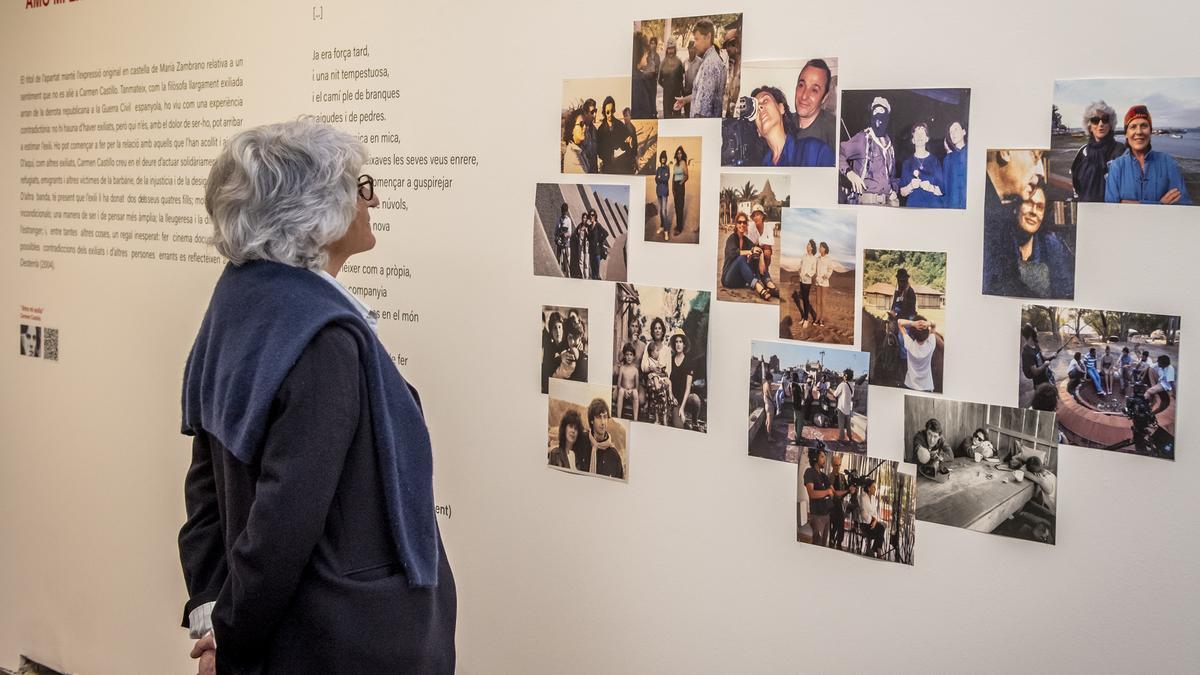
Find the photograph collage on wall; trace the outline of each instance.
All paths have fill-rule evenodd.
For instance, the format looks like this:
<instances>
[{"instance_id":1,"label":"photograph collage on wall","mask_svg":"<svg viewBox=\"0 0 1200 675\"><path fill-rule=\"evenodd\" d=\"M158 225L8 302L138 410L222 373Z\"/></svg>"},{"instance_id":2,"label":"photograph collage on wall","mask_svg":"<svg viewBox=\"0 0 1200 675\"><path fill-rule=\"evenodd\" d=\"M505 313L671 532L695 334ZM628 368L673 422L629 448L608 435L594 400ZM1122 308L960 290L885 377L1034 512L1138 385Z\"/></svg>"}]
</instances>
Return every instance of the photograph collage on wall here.
<instances>
[{"instance_id":1,"label":"photograph collage on wall","mask_svg":"<svg viewBox=\"0 0 1200 675\"><path fill-rule=\"evenodd\" d=\"M962 209L966 207L967 173L967 133L969 125L970 89L874 89L870 90L843 90L841 106L841 133L838 154L839 179L838 204Z\"/></svg>"},{"instance_id":2,"label":"photograph collage on wall","mask_svg":"<svg viewBox=\"0 0 1200 675\"><path fill-rule=\"evenodd\" d=\"M740 167L834 167L836 160L837 118L837 58L814 58L805 60L745 62L742 66L741 88L735 105L722 121L721 166Z\"/></svg>"},{"instance_id":3,"label":"photograph collage on wall","mask_svg":"<svg viewBox=\"0 0 1200 675\"><path fill-rule=\"evenodd\" d=\"M1070 190L1074 201L1093 202L1195 205L1200 202L1200 77L1157 77L1060 80L1055 82L1052 109L1049 162L1049 182Z\"/></svg>"},{"instance_id":4,"label":"photograph collage on wall","mask_svg":"<svg viewBox=\"0 0 1200 675\"><path fill-rule=\"evenodd\" d=\"M843 551L870 558L909 565L914 565L916 493L914 476L902 470L899 462L846 453L828 452L814 446L808 449L797 465L797 541Z\"/></svg>"},{"instance_id":5,"label":"photograph collage on wall","mask_svg":"<svg viewBox=\"0 0 1200 675\"><path fill-rule=\"evenodd\" d=\"M633 33L631 100L634 118L642 119L665 118L719 118L725 116L735 103L740 80L742 44L742 14L734 13L634 21Z\"/></svg>"},{"instance_id":6,"label":"photograph collage on wall","mask_svg":"<svg viewBox=\"0 0 1200 675\"><path fill-rule=\"evenodd\" d=\"M549 386L547 441L547 465L562 471L624 481L629 481L629 426L627 422L613 418L609 404L609 391L607 386L552 379Z\"/></svg>"},{"instance_id":7,"label":"photograph collage on wall","mask_svg":"<svg viewBox=\"0 0 1200 675\"><path fill-rule=\"evenodd\" d=\"M1055 412L1063 443L1079 446L1174 460L1179 358L1181 336L1180 317L1155 314L1026 304L1022 310L1018 397L1020 406Z\"/></svg>"},{"instance_id":8,"label":"photograph collage on wall","mask_svg":"<svg viewBox=\"0 0 1200 675\"><path fill-rule=\"evenodd\" d=\"M711 293L700 291L617 284L614 317L612 406L613 417L689 430L703 433L707 431L707 355Z\"/></svg>"},{"instance_id":9,"label":"photograph collage on wall","mask_svg":"<svg viewBox=\"0 0 1200 675\"><path fill-rule=\"evenodd\" d=\"M1049 182L1047 175L1047 151L1039 149L992 149L987 151L984 214L983 276L982 290L983 294L1013 297L1073 300L1075 291L1077 205L1061 181Z\"/></svg>"},{"instance_id":10,"label":"photograph collage on wall","mask_svg":"<svg viewBox=\"0 0 1200 675\"><path fill-rule=\"evenodd\" d=\"M583 382L588 381L588 312L587 308L553 306L542 306L542 349L541 390L543 394L548 393L548 382L550 378Z\"/></svg>"},{"instance_id":11,"label":"photograph collage on wall","mask_svg":"<svg viewBox=\"0 0 1200 675\"><path fill-rule=\"evenodd\" d=\"M562 173L596 173L620 175L653 174L658 134L658 121L653 119L634 119L629 102L630 80L627 76L606 78L567 79L563 81L560 128L560 169Z\"/></svg>"},{"instance_id":12,"label":"photograph collage on wall","mask_svg":"<svg viewBox=\"0 0 1200 675\"><path fill-rule=\"evenodd\" d=\"M905 461L917 465L917 520L1051 544L1055 543L1058 460L1058 430L1053 412L909 395L904 402L904 435L910 442L905 448Z\"/></svg>"},{"instance_id":13,"label":"photograph collage on wall","mask_svg":"<svg viewBox=\"0 0 1200 675\"><path fill-rule=\"evenodd\" d=\"M646 178L645 202L645 242L698 243L701 218L702 138L698 136L681 137L661 137L658 142L659 149L652 176Z\"/></svg>"},{"instance_id":14,"label":"photograph collage on wall","mask_svg":"<svg viewBox=\"0 0 1200 675\"><path fill-rule=\"evenodd\" d=\"M718 220L717 277L717 300L749 303L776 304L779 296L776 292L780 271L780 258L776 242L783 211L791 205L790 177L785 174L747 173L722 173Z\"/></svg>"},{"instance_id":15,"label":"photograph collage on wall","mask_svg":"<svg viewBox=\"0 0 1200 675\"><path fill-rule=\"evenodd\" d=\"M831 451L864 454L867 448L869 353L788 343L754 340L751 344L749 371L749 456L795 463L804 457L808 448L823 448Z\"/></svg>"},{"instance_id":16,"label":"photograph collage on wall","mask_svg":"<svg viewBox=\"0 0 1200 675\"><path fill-rule=\"evenodd\" d=\"M855 318L857 255L857 214L851 209L788 208L783 211L781 238L779 338L843 345L853 344L855 335Z\"/></svg>"},{"instance_id":17,"label":"photograph collage on wall","mask_svg":"<svg viewBox=\"0 0 1200 675\"><path fill-rule=\"evenodd\" d=\"M579 184L569 183L538 183L535 189L534 206L533 246L534 274L540 276L611 281L625 281L627 273L627 249L630 189L628 185Z\"/></svg>"},{"instance_id":18,"label":"photograph collage on wall","mask_svg":"<svg viewBox=\"0 0 1200 675\"><path fill-rule=\"evenodd\" d=\"M871 354L871 383L877 385L940 393L943 385L946 300L946 252L936 252L866 249L864 253L861 349Z\"/></svg>"}]
</instances>

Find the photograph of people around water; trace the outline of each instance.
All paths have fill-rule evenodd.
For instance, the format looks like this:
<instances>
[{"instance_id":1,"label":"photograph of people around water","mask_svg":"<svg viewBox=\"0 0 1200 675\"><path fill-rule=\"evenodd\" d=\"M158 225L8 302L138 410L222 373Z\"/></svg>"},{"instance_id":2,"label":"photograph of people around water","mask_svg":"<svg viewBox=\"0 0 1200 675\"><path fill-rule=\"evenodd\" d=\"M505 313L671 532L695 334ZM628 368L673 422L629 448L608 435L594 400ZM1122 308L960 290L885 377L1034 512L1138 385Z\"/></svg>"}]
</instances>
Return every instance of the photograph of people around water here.
<instances>
[{"instance_id":1,"label":"photograph of people around water","mask_svg":"<svg viewBox=\"0 0 1200 675\"><path fill-rule=\"evenodd\" d=\"M1179 316L1026 304L1022 312L1018 399L1020 406L1056 412L1062 442L1073 445L1174 460L1176 408L1181 330Z\"/></svg>"},{"instance_id":2,"label":"photograph of people around water","mask_svg":"<svg viewBox=\"0 0 1200 675\"><path fill-rule=\"evenodd\" d=\"M947 253L937 252L867 249L864 253L863 275L862 350L871 353L871 384L929 392L942 393L946 303L945 294Z\"/></svg>"},{"instance_id":3,"label":"photograph of people around water","mask_svg":"<svg viewBox=\"0 0 1200 675\"><path fill-rule=\"evenodd\" d=\"M635 21L633 31L632 94L633 117L640 119L663 118L718 118L726 115L736 101L740 81L742 42L742 13L729 13L700 16Z\"/></svg>"},{"instance_id":4,"label":"photograph of people around water","mask_svg":"<svg viewBox=\"0 0 1200 675\"><path fill-rule=\"evenodd\" d=\"M588 381L588 310L584 308L553 306L542 306L542 346L541 393L548 393L548 382L551 378L584 382Z\"/></svg>"},{"instance_id":5,"label":"photograph of people around water","mask_svg":"<svg viewBox=\"0 0 1200 675\"><path fill-rule=\"evenodd\" d=\"M810 60L748 62L743 64L741 89L732 110L722 121L722 166L744 167L831 167L835 165L837 114L837 58L815 58Z\"/></svg>"},{"instance_id":6,"label":"photograph of people around water","mask_svg":"<svg viewBox=\"0 0 1200 675\"><path fill-rule=\"evenodd\" d=\"M612 405L615 417L707 433L707 352L711 293L700 291L617 284L614 317Z\"/></svg>"},{"instance_id":7,"label":"photograph of people around water","mask_svg":"<svg viewBox=\"0 0 1200 675\"><path fill-rule=\"evenodd\" d=\"M790 204L790 177L779 174L722 173L719 203L717 265L717 300L752 303L777 304L779 296L777 281L780 270L780 259L777 238L782 213Z\"/></svg>"},{"instance_id":8,"label":"photograph of people around water","mask_svg":"<svg viewBox=\"0 0 1200 675\"><path fill-rule=\"evenodd\" d=\"M833 167L835 160L835 142L838 137L838 58L789 61L748 61L742 67L742 88L732 109L721 122L721 167Z\"/></svg>"},{"instance_id":9,"label":"photograph of people around water","mask_svg":"<svg viewBox=\"0 0 1200 675\"><path fill-rule=\"evenodd\" d=\"M654 119L638 119L632 112L629 101L630 77L599 78L569 79L563 81L560 133L560 165L562 173L595 173L629 175L653 173L659 123Z\"/></svg>"},{"instance_id":10,"label":"photograph of people around water","mask_svg":"<svg viewBox=\"0 0 1200 675\"><path fill-rule=\"evenodd\" d=\"M838 203L844 204L963 209L966 205L968 128L969 124L970 89L889 89L885 90L846 90L842 91L840 135L838 155L839 181Z\"/></svg>"},{"instance_id":11,"label":"photograph of people around water","mask_svg":"<svg viewBox=\"0 0 1200 675\"><path fill-rule=\"evenodd\" d=\"M869 355L864 352L756 340L751 343L749 399L749 452L751 456L795 463L803 458L807 448L817 447L839 452L866 453Z\"/></svg>"},{"instance_id":12,"label":"photograph of people around water","mask_svg":"<svg viewBox=\"0 0 1200 675\"><path fill-rule=\"evenodd\" d=\"M781 237L782 250L779 283L782 295L779 309L781 338L833 344L848 345L854 343L857 256L856 241L857 228L856 215L852 209L787 208L783 210Z\"/></svg>"},{"instance_id":13,"label":"photograph of people around water","mask_svg":"<svg viewBox=\"0 0 1200 675\"><path fill-rule=\"evenodd\" d=\"M820 447L806 447L798 463L797 479L797 541L840 550L875 559L912 565L914 561L916 495L914 476L904 471L899 462L825 450Z\"/></svg>"},{"instance_id":14,"label":"photograph of people around water","mask_svg":"<svg viewBox=\"0 0 1200 675\"><path fill-rule=\"evenodd\" d=\"M1051 544L1055 543L1058 436L1054 412L907 395L904 406L905 461L917 465L917 493L916 512L917 520Z\"/></svg>"},{"instance_id":15,"label":"photograph of people around water","mask_svg":"<svg viewBox=\"0 0 1200 675\"><path fill-rule=\"evenodd\" d=\"M581 184L568 183L538 183L535 189L533 239L534 274L540 276L611 281L625 281L627 272L627 248L630 189L628 185Z\"/></svg>"},{"instance_id":16,"label":"photograph of people around water","mask_svg":"<svg viewBox=\"0 0 1200 675\"><path fill-rule=\"evenodd\" d=\"M702 136L664 137L659 139L659 151L653 175L646 178L645 241L695 244L699 241L702 159L701 154Z\"/></svg>"},{"instance_id":17,"label":"photograph of people around water","mask_svg":"<svg viewBox=\"0 0 1200 675\"><path fill-rule=\"evenodd\" d=\"M990 295L1030 298L1074 299L1077 218L1077 203L1061 185L1051 185L1047 180L1047 151L1039 149L1001 149L987 151L984 221L983 270L982 293Z\"/></svg>"},{"instance_id":18,"label":"photograph of people around water","mask_svg":"<svg viewBox=\"0 0 1200 675\"><path fill-rule=\"evenodd\" d=\"M1061 80L1055 82L1051 124L1051 149L1049 157L1049 183L1071 190L1073 200L1091 202L1195 205L1200 198L1200 77L1162 77Z\"/></svg>"},{"instance_id":19,"label":"photograph of people around water","mask_svg":"<svg viewBox=\"0 0 1200 675\"><path fill-rule=\"evenodd\" d=\"M563 471L624 481L628 482L629 468L629 426L627 422L612 417L607 386L552 379L549 386L547 444L547 463L549 467Z\"/></svg>"}]
</instances>

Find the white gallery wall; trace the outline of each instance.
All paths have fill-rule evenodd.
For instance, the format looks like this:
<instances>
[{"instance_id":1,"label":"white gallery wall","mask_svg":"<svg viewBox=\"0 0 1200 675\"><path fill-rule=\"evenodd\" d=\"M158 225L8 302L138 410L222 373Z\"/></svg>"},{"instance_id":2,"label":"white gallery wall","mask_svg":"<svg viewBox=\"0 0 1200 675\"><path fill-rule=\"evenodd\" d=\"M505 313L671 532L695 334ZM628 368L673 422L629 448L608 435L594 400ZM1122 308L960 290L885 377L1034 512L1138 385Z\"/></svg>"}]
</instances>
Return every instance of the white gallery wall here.
<instances>
[{"instance_id":1,"label":"white gallery wall","mask_svg":"<svg viewBox=\"0 0 1200 675\"><path fill-rule=\"evenodd\" d=\"M883 564L795 543L795 467L746 457L745 408L750 339L773 339L779 319L772 307L712 303L707 435L635 424L628 484L571 477L545 467L546 398L538 392L540 305L588 306L594 383L609 382L613 285L533 277L530 249L534 184L558 180L557 130L562 78L627 75L633 20L743 10L745 60L838 56L841 88L969 86L969 192L966 212L860 209L858 247L948 251L945 397L1015 406L1020 300L980 295L984 150L1047 146L1053 80L1089 76L1200 75L1196 6L1180 2L839 3L531 2L152 3L82 0L27 9L17 2L0 9L0 309L9 347L0 349L0 665L13 666L22 652L75 673L190 673L189 639L178 625L185 596L175 543L190 445L178 432L181 369L221 266L187 259L206 248L171 236L204 234L199 183L219 140L238 128L314 113L345 117L338 125L367 136L373 156L476 156L478 165L376 165L367 171L381 177L453 180L449 188L382 187L377 249L351 261L381 269L341 278L376 294L366 302L400 318L382 321L381 338L421 394L433 436L439 521L458 584L460 673L1193 672L1199 670L1196 487L1200 400L1189 387L1200 356L1194 339L1182 340L1176 462L1063 446L1059 456L1058 543L1052 547L920 522L913 567ZM1076 305L1180 315L1189 336L1198 320L1200 210L1086 205L1080 207ZM632 222L629 280L639 283L714 290L719 121L664 121L663 135L704 135L700 244L691 247L642 244L640 215ZM870 455L903 458L903 395L875 386L870 393ZM38 192L150 195L155 204L51 204L59 213L105 212L107 223L27 216ZM834 206L834 169L792 171L793 206ZM17 326L29 322L59 331L58 361L20 357ZM114 112L65 114L77 101L39 101L21 94L107 86L117 93L81 96ZM22 176L141 176L143 184L30 185ZM140 92L136 84L216 80L212 88ZM110 231L104 243L48 233L51 227ZM98 70L99 78L52 85L36 76ZM151 252L154 260L77 252L96 247ZM107 122L114 127L73 132L33 128ZM611 179L634 186L631 212L638 214L643 179ZM59 108L53 120L20 117L32 108ZM116 143L102 151L69 145L72 141ZM136 164L151 156L177 159L177 165ZM167 241L119 237L158 231ZM158 100L163 110L120 108ZM322 81L335 68L358 75ZM84 165L101 156L127 164ZM154 223L117 217L153 213Z\"/></svg>"}]
</instances>

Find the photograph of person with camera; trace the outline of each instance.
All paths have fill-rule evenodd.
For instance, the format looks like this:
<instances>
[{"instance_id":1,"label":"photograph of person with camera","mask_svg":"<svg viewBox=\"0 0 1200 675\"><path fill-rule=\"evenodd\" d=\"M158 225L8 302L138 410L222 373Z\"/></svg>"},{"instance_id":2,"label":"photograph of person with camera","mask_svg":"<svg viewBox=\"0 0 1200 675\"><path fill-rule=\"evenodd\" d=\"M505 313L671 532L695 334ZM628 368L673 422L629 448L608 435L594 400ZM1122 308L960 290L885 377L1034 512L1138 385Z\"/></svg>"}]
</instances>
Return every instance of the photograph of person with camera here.
<instances>
[{"instance_id":1,"label":"photograph of person with camera","mask_svg":"<svg viewBox=\"0 0 1200 675\"><path fill-rule=\"evenodd\" d=\"M777 282L780 273L778 236L782 211L791 205L790 177L784 174L748 173L722 173L719 202L717 264L717 299L726 301L767 304L776 304L779 298Z\"/></svg>"},{"instance_id":2,"label":"photograph of person with camera","mask_svg":"<svg viewBox=\"0 0 1200 675\"><path fill-rule=\"evenodd\" d=\"M1056 412L1059 431L1067 444L1171 460L1175 459L1175 429L1181 333L1179 316L1028 304L1022 310L1019 404L1025 407Z\"/></svg>"},{"instance_id":3,"label":"photograph of person with camera","mask_svg":"<svg viewBox=\"0 0 1200 675\"><path fill-rule=\"evenodd\" d=\"M914 563L916 495L914 476L901 470L900 463L855 454L831 452L818 442L806 449L797 471L797 541L844 551L869 558L910 565Z\"/></svg>"},{"instance_id":4,"label":"photograph of person with camera","mask_svg":"<svg viewBox=\"0 0 1200 675\"><path fill-rule=\"evenodd\" d=\"M548 381L552 378L586 382L588 378L588 308L554 306L542 306L542 348L541 393L548 393Z\"/></svg>"},{"instance_id":5,"label":"photograph of person with camera","mask_svg":"<svg viewBox=\"0 0 1200 675\"><path fill-rule=\"evenodd\" d=\"M722 121L722 166L739 167L831 167L835 165L837 58L815 58L810 60L748 62L742 67L741 91L735 93L729 112Z\"/></svg>"},{"instance_id":6,"label":"photograph of person with camera","mask_svg":"<svg viewBox=\"0 0 1200 675\"><path fill-rule=\"evenodd\" d=\"M910 395L905 397L904 434L910 441L905 448L905 461L917 465L917 493L916 512L917 520L1051 544L1055 543L1058 436L1054 412Z\"/></svg>"},{"instance_id":7,"label":"photograph of person with camera","mask_svg":"<svg viewBox=\"0 0 1200 675\"><path fill-rule=\"evenodd\" d=\"M861 454L866 453L869 353L786 343L753 340L751 344L749 383L749 456L796 463L802 459L806 448L820 445L834 451Z\"/></svg>"},{"instance_id":8,"label":"photograph of person with camera","mask_svg":"<svg viewBox=\"0 0 1200 675\"><path fill-rule=\"evenodd\" d=\"M539 183L535 188L533 241L534 275L589 280L624 281L626 277L626 249L628 234L630 186L626 185L555 183Z\"/></svg>"}]
</instances>

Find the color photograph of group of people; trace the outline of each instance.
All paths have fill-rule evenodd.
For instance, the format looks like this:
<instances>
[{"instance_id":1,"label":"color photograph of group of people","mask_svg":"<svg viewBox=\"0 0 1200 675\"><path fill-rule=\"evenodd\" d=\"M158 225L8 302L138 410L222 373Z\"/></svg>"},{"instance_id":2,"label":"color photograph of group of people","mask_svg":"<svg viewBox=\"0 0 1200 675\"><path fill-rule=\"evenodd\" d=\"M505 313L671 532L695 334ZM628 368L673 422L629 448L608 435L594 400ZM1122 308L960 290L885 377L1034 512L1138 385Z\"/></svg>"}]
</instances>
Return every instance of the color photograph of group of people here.
<instances>
[{"instance_id":1,"label":"color photograph of group of people","mask_svg":"<svg viewBox=\"0 0 1200 675\"><path fill-rule=\"evenodd\" d=\"M548 394L548 382L551 378L584 382L588 380L588 310L584 308L556 306L542 306L542 348L541 393Z\"/></svg>"},{"instance_id":2,"label":"color photograph of group of people","mask_svg":"<svg viewBox=\"0 0 1200 675\"><path fill-rule=\"evenodd\" d=\"M736 99L740 79L742 40L742 15L738 13L635 21L633 31L631 99L634 119L668 118L720 118L731 109L732 99Z\"/></svg>"},{"instance_id":3,"label":"color photograph of group of people","mask_svg":"<svg viewBox=\"0 0 1200 675\"><path fill-rule=\"evenodd\" d=\"M746 62L742 68L742 84L731 109L722 121L722 165L736 167L832 167L835 163L837 131L837 58L814 58L809 60Z\"/></svg>"},{"instance_id":4,"label":"color photograph of group of people","mask_svg":"<svg viewBox=\"0 0 1200 675\"><path fill-rule=\"evenodd\" d=\"M613 418L608 401L608 387L555 379L550 382L548 400L547 465L556 470L628 482L629 472L629 427L627 422Z\"/></svg>"},{"instance_id":5,"label":"color photograph of group of people","mask_svg":"<svg viewBox=\"0 0 1200 675\"><path fill-rule=\"evenodd\" d=\"M658 120L637 118L629 105L629 77L564 79L560 125L560 169L562 173L615 174L620 175L651 174L654 168L658 131Z\"/></svg>"},{"instance_id":6,"label":"color photograph of group of people","mask_svg":"<svg viewBox=\"0 0 1200 675\"><path fill-rule=\"evenodd\" d=\"M752 303L776 304L780 295L777 281L780 271L780 259L776 242L783 213L790 205L790 179L787 175L771 174L722 173L720 197L717 258L717 296L719 300Z\"/></svg>"},{"instance_id":7,"label":"color photograph of group of people","mask_svg":"<svg viewBox=\"0 0 1200 675\"><path fill-rule=\"evenodd\" d=\"M535 275L564 278L613 281L625 281L627 270L626 254L628 236L630 187L626 185L555 183L540 183L536 186L534 200L533 253Z\"/></svg>"},{"instance_id":8,"label":"color photograph of group of people","mask_svg":"<svg viewBox=\"0 0 1200 675\"><path fill-rule=\"evenodd\" d=\"M831 452L818 447L808 447L797 467L797 541L847 552L870 558L909 565L914 565L916 493L914 476L901 470L899 462L846 453Z\"/></svg>"},{"instance_id":9,"label":"color photograph of group of people","mask_svg":"<svg viewBox=\"0 0 1200 675\"><path fill-rule=\"evenodd\" d=\"M843 90L841 106L841 133L838 154L839 183L838 200L843 204L962 209L966 207L967 155L970 97L970 89L888 89L884 90Z\"/></svg>"},{"instance_id":10,"label":"color photograph of group of people","mask_svg":"<svg viewBox=\"0 0 1200 675\"><path fill-rule=\"evenodd\" d=\"M1049 162L1049 182L1070 189L1072 200L1088 202L1195 205L1200 198L1200 77L1056 80L1052 110Z\"/></svg>"},{"instance_id":11,"label":"color photograph of group of people","mask_svg":"<svg viewBox=\"0 0 1200 675\"><path fill-rule=\"evenodd\" d=\"M751 456L795 463L803 457L806 448L817 447L863 455L866 451L868 414L869 366L870 355L862 352L756 340L751 343L749 382L749 452Z\"/></svg>"},{"instance_id":12,"label":"color photograph of group of people","mask_svg":"<svg viewBox=\"0 0 1200 675\"><path fill-rule=\"evenodd\" d=\"M905 447L905 461L917 465L917 520L1053 544L1056 536L1056 510L1059 437L1054 412L910 395L905 397L904 435L910 442Z\"/></svg>"},{"instance_id":13,"label":"color photograph of group of people","mask_svg":"<svg viewBox=\"0 0 1200 675\"><path fill-rule=\"evenodd\" d=\"M1063 443L1171 460L1175 459L1175 427L1181 330L1178 316L1027 304L1022 310L1022 316L1018 397L1020 406L1055 412Z\"/></svg>"},{"instance_id":14,"label":"color photograph of group of people","mask_svg":"<svg viewBox=\"0 0 1200 675\"><path fill-rule=\"evenodd\" d=\"M702 137L696 136L681 137L663 137L659 139L659 151L653 175L646 178L645 241L672 243L698 243L699 239L701 198L700 191L702 168Z\"/></svg>"},{"instance_id":15,"label":"color photograph of group of people","mask_svg":"<svg viewBox=\"0 0 1200 675\"><path fill-rule=\"evenodd\" d=\"M987 151L985 198L982 293L997 296L1054 299L1073 299L1075 291L1077 204L1048 182L1047 163L1048 151L1039 149L1001 149ZM1056 190L1059 194L1049 198Z\"/></svg>"},{"instance_id":16,"label":"color photograph of group of people","mask_svg":"<svg viewBox=\"0 0 1200 675\"><path fill-rule=\"evenodd\" d=\"M936 252L868 249L864 251L863 280L862 335L861 348L871 354L871 384L941 394L943 382L945 327L946 252Z\"/></svg>"},{"instance_id":17,"label":"color photograph of group of people","mask_svg":"<svg viewBox=\"0 0 1200 675\"><path fill-rule=\"evenodd\" d=\"M614 315L613 372L611 398L614 417L706 433L707 428L707 356L710 298L710 292L617 284Z\"/></svg>"},{"instance_id":18,"label":"color photograph of group of people","mask_svg":"<svg viewBox=\"0 0 1200 675\"><path fill-rule=\"evenodd\" d=\"M779 278L781 292L779 337L783 338L831 344L848 345L854 343L857 253L857 215L850 209L788 208L783 211L781 234L782 251Z\"/></svg>"}]
</instances>

